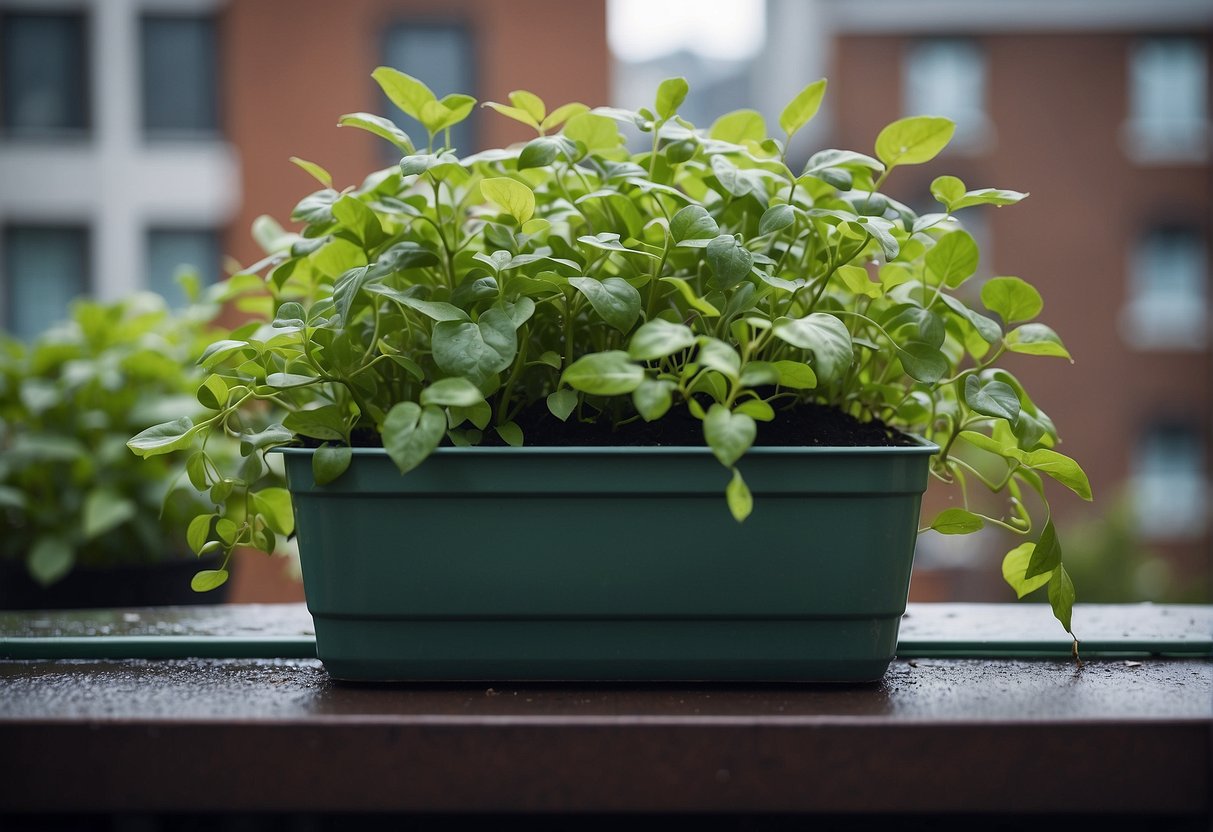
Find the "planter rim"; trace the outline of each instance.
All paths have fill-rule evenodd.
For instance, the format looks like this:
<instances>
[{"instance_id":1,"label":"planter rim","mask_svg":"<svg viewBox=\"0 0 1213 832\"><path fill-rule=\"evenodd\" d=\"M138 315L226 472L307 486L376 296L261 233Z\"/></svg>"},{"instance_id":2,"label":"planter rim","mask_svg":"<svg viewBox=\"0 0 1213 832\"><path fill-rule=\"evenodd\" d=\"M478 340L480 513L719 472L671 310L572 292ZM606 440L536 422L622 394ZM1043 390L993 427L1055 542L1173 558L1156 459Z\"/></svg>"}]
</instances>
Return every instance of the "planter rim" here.
<instances>
[{"instance_id":1,"label":"planter rim","mask_svg":"<svg viewBox=\"0 0 1213 832\"><path fill-rule=\"evenodd\" d=\"M712 457L712 450L706 446L672 446L543 446L439 447L432 454L446 456L616 456L623 455ZM933 455L940 450L938 445L915 435L909 436L917 444L905 446L761 446L748 448L745 456L828 456ZM286 455L309 456L316 449L300 447L278 446L269 451ZM371 457L386 456L386 450L378 447L353 447L351 452L356 456Z\"/></svg>"}]
</instances>

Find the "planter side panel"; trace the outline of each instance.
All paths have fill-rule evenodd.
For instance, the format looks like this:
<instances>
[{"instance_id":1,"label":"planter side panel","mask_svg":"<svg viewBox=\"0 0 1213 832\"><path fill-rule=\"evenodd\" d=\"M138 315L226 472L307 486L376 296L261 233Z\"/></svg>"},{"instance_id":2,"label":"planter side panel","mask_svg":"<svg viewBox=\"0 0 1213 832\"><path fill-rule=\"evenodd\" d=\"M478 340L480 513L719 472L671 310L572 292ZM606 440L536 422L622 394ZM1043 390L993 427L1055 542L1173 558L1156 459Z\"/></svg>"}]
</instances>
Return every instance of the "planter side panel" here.
<instances>
[{"instance_id":1,"label":"planter side panel","mask_svg":"<svg viewBox=\"0 0 1213 832\"><path fill-rule=\"evenodd\" d=\"M334 675L345 678L478 679L872 679L881 676L895 649L899 619L905 606L922 487L907 490L902 480L925 479L926 454L895 456L884 472L865 455L856 466L834 457L754 466L755 514L744 524L734 523L725 506L720 466L704 455L651 457L654 474L625 455L589 457L578 462L541 455L528 470L523 457L510 457L507 471L493 471L493 458L462 470L472 458L432 459L404 478L379 459L337 488L312 488L308 458L288 453L308 605L315 618L319 654ZM844 495L825 491L831 471L845 481Z\"/></svg>"}]
</instances>

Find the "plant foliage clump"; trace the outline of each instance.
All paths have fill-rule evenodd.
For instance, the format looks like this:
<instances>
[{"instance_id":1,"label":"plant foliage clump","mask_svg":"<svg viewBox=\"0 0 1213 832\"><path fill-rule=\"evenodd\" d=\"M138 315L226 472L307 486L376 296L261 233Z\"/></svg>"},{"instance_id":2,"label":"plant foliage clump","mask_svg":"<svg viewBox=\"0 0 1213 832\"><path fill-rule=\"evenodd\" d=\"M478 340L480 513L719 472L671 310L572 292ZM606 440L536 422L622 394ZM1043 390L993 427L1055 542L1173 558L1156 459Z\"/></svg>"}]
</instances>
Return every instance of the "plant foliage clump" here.
<instances>
[{"instance_id":1,"label":"plant foliage clump","mask_svg":"<svg viewBox=\"0 0 1213 832\"><path fill-rule=\"evenodd\" d=\"M1089 499L1088 480L1074 461L1056 451L1055 425L997 360L1007 352L1069 358L1059 335L1036 319L1043 307L1039 292L1019 277L994 277L976 293L965 291L978 266L978 246L956 217L969 206L1016 204L1026 195L941 176L931 185L939 210L920 215L880 191L896 168L929 162L947 145L955 126L947 119L925 116L896 120L877 135L873 154L831 148L815 153L801 170L789 167L787 143L818 112L827 82L811 83L783 110L773 138L759 112L741 109L700 130L677 114L689 88L681 77L662 82L652 107L633 111L571 103L550 110L540 98L523 90L487 107L536 131L535 139L512 147L464 155L449 145L449 128L468 116L475 102L467 96L436 97L421 81L387 67L373 73L388 98L427 128L424 146L385 118L358 112L339 121L389 140L404 154L398 166L372 173L359 185L338 190L322 166L296 159L323 186L295 206L296 234L263 217L253 229L268 256L232 280L231 294L260 290L267 320L242 326L206 350L208 419L163 424L130 441L144 456L190 445L200 434L235 431L249 455L304 437L320 444L312 465L317 483L331 483L348 468L354 431L374 430L403 474L422 463L440 444L477 445L490 433L512 446L526 442L517 415L542 403L561 421L651 421L679 408L702 422L703 440L728 472L727 505L739 522L754 508L743 474L745 453L775 412L809 402L830 405L936 442L933 475L965 491L978 481L1007 496L1006 513L995 517L955 507L928 525L946 535L997 525L1031 539L1008 554L1003 573L1021 595L1047 582L1055 612L1068 630L1074 595L1048 514L1034 520L1023 500L1049 477ZM253 492L251 513L227 527L219 509L197 528L229 550L285 528L288 509ZM262 432L240 428L239 412L268 401L286 413L280 424ZM640 130L648 144L640 153L628 151L620 124ZM998 465L973 464L970 452L989 455ZM255 488L254 480L225 477L237 489Z\"/></svg>"}]
</instances>

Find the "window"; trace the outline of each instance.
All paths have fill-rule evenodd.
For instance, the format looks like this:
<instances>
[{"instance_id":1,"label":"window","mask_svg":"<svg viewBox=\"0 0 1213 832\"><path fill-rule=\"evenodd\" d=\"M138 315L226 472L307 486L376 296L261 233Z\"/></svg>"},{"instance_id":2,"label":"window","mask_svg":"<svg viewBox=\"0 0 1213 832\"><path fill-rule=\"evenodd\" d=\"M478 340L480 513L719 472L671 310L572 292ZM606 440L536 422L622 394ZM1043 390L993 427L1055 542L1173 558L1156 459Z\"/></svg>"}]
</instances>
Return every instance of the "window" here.
<instances>
[{"instance_id":1,"label":"window","mask_svg":"<svg viewBox=\"0 0 1213 832\"><path fill-rule=\"evenodd\" d=\"M213 134L218 130L217 51L215 21L209 17L149 16L143 18L141 34L143 125L146 133L157 138Z\"/></svg>"},{"instance_id":2,"label":"window","mask_svg":"<svg viewBox=\"0 0 1213 832\"><path fill-rule=\"evenodd\" d=\"M4 133L19 137L83 132L89 127L86 31L84 16L80 14L23 13L0 14L0 95Z\"/></svg>"},{"instance_id":3,"label":"window","mask_svg":"<svg viewBox=\"0 0 1213 832\"><path fill-rule=\"evenodd\" d=\"M1207 100L1208 90L1208 67L1205 46L1199 40L1183 38L1152 38L1137 43L1131 51L1129 84L1130 106L1129 140L1131 153L1142 160L1204 159L1209 139Z\"/></svg>"},{"instance_id":4,"label":"window","mask_svg":"<svg viewBox=\"0 0 1213 832\"><path fill-rule=\"evenodd\" d=\"M386 64L421 80L440 98L451 93L476 94L474 58L470 34L465 26L454 24L399 24L388 29L383 58ZM476 151L475 124L478 114L474 113L451 130L451 142L461 156ZM420 124L386 101L390 118L402 127L418 147L425 147L427 133Z\"/></svg>"},{"instance_id":5,"label":"window","mask_svg":"<svg viewBox=\"0 0 1213 832\"><path fill-rule=\"evenodd\" d=\"M64 227L10 226L3 231L3 275L5 310L5 328L15 337L29 339L66 317L69 301L88 292L88 233L85 228Z\"/></svg>"},{"instance_id":6,"label":"window","mask_svg":"<svg viewBox=\"0 0 1213 832\"><path fill-rule=\"evenodd\" d=\"M163 296L173 308L181 308L187 304L187 297L177 278L183 271L196 274L202 286L215 282L220 268L220 246L217 232L209 230L154 229L148 232L147 245L147 288Z\"/></svg>"},{"instance_id":7,"label":"window","mask_svg":"<svg viewBox=\"0 0 1213 832\"><path fill-rule=\"evenodd\" d=\"M915 44L908 50L903 77L903 105L906 115L931 115L947 117L956 123L953 145L960 149L973 148L988 141L991 128L986 112L986 64L984 52L976 42L962 39L930 39Z\"/></svg>"},{"instance_id":8,"label":"window","mask_svg":"<svg viewBox=\"0 0 1213 832\"><path fill-rule=\"evenodd\" d=\"M1129 298L1123 321L1125 338L1135 346L1147 349L1203 349L1207 344L1207 270L1205 242L1201 235L1189 229L1161 229L1150 233L1138 244L1130 265Z\"/></svg>"},{"instance_id":9,"label":"window","mask_svg":"<svg viewBox=\"0 0 1213 832\"><path fill-rule=\"evenodd\" d=\"M1201 436L1190 428L1173 425L1159 425L1148 430L1139 442L1133 463L1131 490L1139 534L1151 539L1180 539L1198 537L1203 533L1206 523L1207 485L1205 471L1205 448Z\"/></svg>"}]
</instances>

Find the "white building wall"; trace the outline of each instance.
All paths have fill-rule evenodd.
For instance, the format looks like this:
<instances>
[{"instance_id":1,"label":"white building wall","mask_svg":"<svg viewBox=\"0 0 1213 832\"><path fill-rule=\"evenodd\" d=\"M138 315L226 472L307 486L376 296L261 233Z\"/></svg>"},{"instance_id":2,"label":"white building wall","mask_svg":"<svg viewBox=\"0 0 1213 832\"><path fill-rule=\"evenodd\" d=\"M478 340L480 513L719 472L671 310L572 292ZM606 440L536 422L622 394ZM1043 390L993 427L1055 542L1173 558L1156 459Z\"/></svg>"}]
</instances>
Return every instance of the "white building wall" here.
<instances>
[{"instance_id":1,"label":"white building wall","mask_svg":"<svg viewBox=\"0 0 1213 832\"><path fill-rule=\"evenodd\" d=\"M86 225L90 228L91 294L102 299L114 299L145 287L146 241L148 227L224 228L235 216L241 201L239 158L235 148L222 139L204 137L176 140L146 140L141 129L139 16L148 12L216 12L222 0L0 0L0 11L85 11L90 42L91 129L85 138L35 142L0 136L0 227L24 223Z\"/></svg>"}]
</instances>

